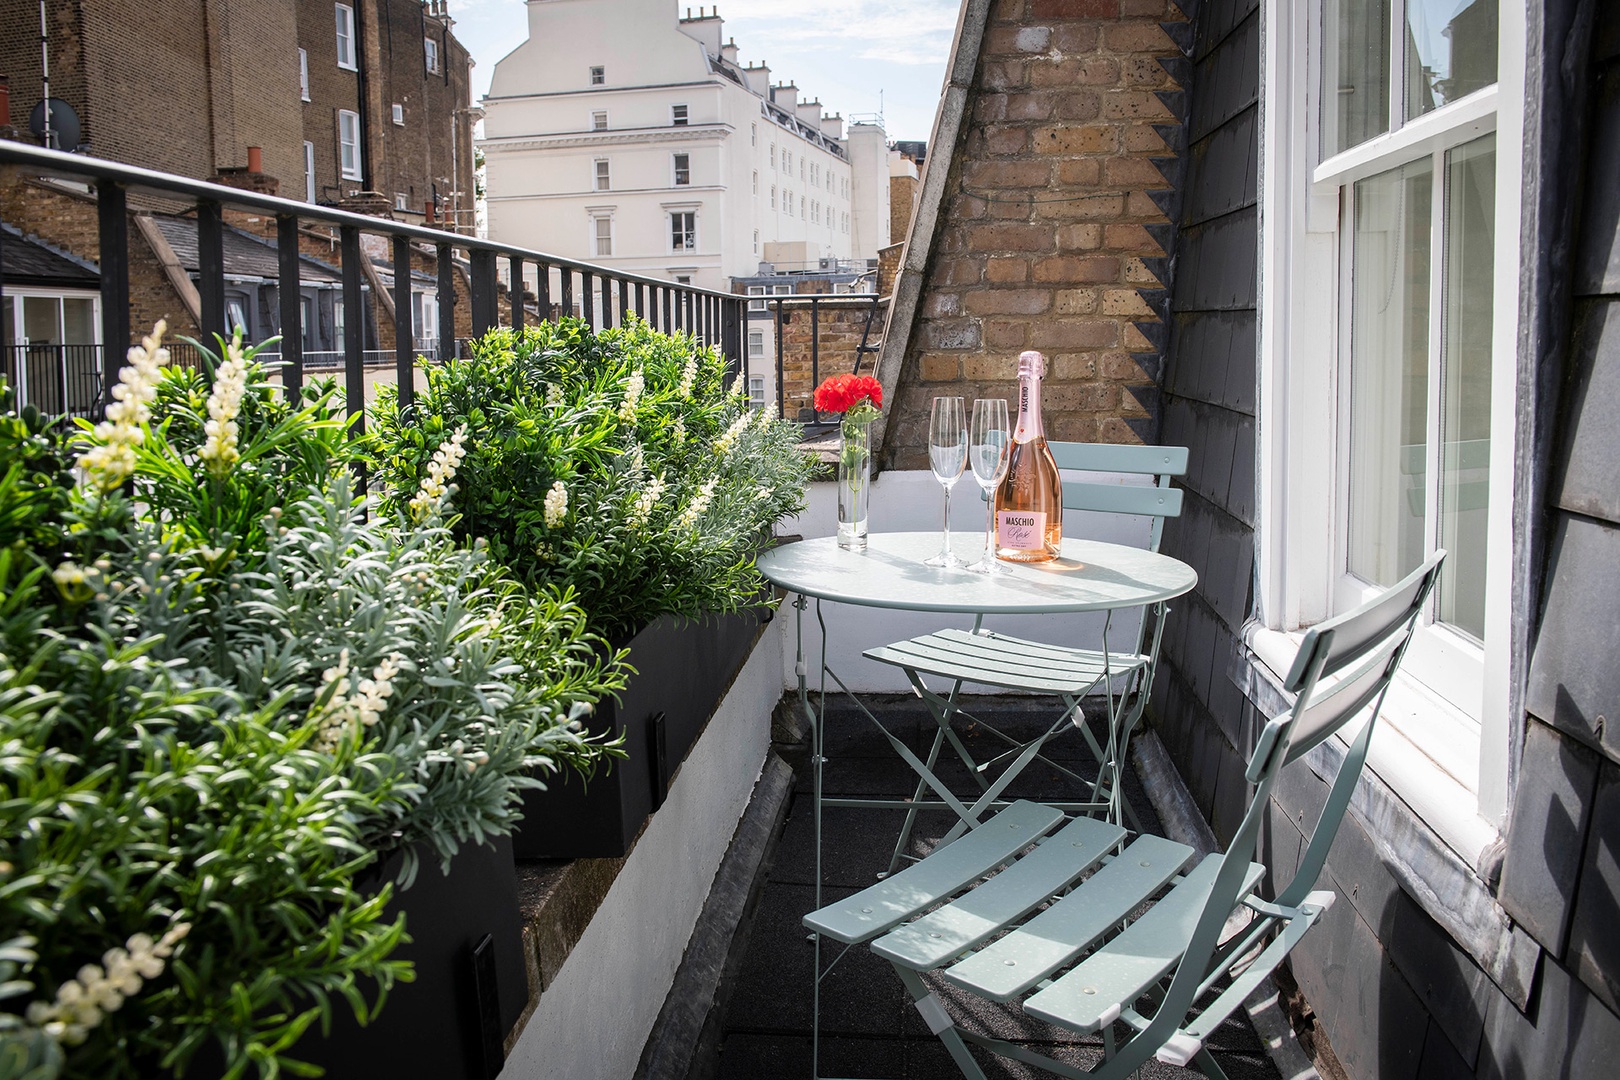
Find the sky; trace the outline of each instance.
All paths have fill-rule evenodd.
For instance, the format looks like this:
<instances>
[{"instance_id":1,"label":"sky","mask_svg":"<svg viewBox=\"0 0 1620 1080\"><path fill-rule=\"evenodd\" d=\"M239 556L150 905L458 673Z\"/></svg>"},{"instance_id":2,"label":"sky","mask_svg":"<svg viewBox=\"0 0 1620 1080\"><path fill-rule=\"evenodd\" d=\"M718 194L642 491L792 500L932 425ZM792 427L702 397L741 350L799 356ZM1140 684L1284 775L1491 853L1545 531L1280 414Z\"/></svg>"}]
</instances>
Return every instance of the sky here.
<instances>
[{"instance_id":1,"label":"sky","mask_svg":"<svg viewBox=\"0 0 1620 1080\"><path fill-rule=\"evenodd\" d=\"M719 6L726 36L738 42L741 64L765 62L771 67L773 82L795 82L801 98L819 98L826 110L845 116L882 113L890 140L928 140L932 129L960 0L748 0L731 0ZM495 63L527 37L526 5L520 0L451 0L449 7L456 24L453 32L474 57L473 96L475 105L487 92ZM679 0L681 13L698 5ZM603 0L604 9L611 9L612 0Z\"/></svg>"}]
</instances>

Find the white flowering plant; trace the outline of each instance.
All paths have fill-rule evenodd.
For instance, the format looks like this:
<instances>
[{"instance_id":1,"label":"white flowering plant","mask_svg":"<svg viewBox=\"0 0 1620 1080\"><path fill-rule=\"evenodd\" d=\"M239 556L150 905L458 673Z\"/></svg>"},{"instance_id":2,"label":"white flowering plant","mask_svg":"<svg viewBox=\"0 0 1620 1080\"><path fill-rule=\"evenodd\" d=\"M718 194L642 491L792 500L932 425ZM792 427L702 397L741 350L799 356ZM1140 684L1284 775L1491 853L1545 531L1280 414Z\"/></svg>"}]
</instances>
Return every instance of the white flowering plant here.
<instances>
[{"instance_id":1,"label":"white flowering plant","mask_svg":"<svg viewBox=\"0 0 1620 1080\"><path fill-rule=\"evenodd\" d=\"M279 401L250 352L229 341L201 375L163 366L159 333L133 350L106 425L89 426L69 445L51 424L0 418L0 1077L143 1077L180 1072L207 1045L227 1077L301 1072L294 1043L341 1002L364 1018L409 967L388 957L406 928L381 916L395 883L358 883L385 850L400 849L406 888L421 856L447 864L458 849L510 831L522 790L564 763L586 770L610 751L579 733L587 704L622 685L621 659L586 633L584 614L566 593L532 593L480 549L452 538L449 499L470 433L454 431L436 447L426 481L398 514L370 512L353 487L354 452L328 386L292 406Z\"/></svg>"},{"instance_id":2,"label":"white flowering plant","mask_svg":"<svg viewBox=\"0 0 1620 1080\"><path fill-rule=\"evenodd\" d=\"M433 448L461 426L472 432L450 501L456 535L467 544L478 540L533 588L572 588L595 631L621 640L662 614L692 617L737 609L758 599L762 585L752 556L774 522L801 509L812 462L798 449L798 427L751 408L719 353L684 334L664 335L633 316L622 326L596 333L576 318L492 332L473 344L472 356L429 368L427 389L402 416L396 396L384 389L373 415L375 465L386 502L402 506L431 476Z\"/></svg>"}]
</instances>

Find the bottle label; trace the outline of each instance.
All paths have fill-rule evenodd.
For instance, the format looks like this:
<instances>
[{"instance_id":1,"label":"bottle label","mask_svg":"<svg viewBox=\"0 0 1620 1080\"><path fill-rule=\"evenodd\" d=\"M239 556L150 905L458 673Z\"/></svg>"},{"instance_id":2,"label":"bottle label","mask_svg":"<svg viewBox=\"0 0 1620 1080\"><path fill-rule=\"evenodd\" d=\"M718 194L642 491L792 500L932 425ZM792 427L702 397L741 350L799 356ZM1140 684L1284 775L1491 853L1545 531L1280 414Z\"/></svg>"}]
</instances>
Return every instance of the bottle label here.
<instances>
[{"instance_id":1,"label":"bottle label","mask_svg":"<svg viewBox=\"0 0 1620 1080\"><path fill-rule=\"evenodd\" d=\"M1045 546L1046 513L1037 511L1003 510L997 512L997 542L1000 547L1018 550L1039 550Z\"/></svg>"}]
</instances>

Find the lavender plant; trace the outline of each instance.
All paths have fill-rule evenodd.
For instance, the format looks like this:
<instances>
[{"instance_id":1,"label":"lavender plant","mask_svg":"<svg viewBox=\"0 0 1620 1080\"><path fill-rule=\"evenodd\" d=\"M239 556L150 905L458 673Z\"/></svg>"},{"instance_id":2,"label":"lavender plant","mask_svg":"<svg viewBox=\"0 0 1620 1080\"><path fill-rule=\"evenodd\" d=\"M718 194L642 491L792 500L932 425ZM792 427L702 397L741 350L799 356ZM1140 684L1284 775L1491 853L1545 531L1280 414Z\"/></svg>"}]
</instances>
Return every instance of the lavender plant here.
<instances>
[{"instance_id":1,"label":"lavender plant","mask_svg":"<svg viewBox=\"0 0 1620 1080\"><path fill-rule=\"evenodd\" d=\"M466 433L436 449L436 471L397 514L367 514L351 483L351 457L329 387L292 407L272 394L264 372L237 338L208 360L211 380L166 366L160 328L132 352L105 422L83 432L75 452L84 483L76 487L48 430L0 428L0 590L0 1076L134 1077L182 1071L206 1044L223 1053L226 1077L301 1072L294 1044L341 999L364 1020L388 985L411 971L389 957L405 927L381 919L392 888L360 892L355 876L392 844L404 848L407 885L419 850L447 863L459 847L509 831L521 789L562 764L588 769L607 749L581 739L578 719L589 702L621 685L620 659L597 648L572 597L523 589L483 550L454 543L445 513Z\"/></svg>"},{"instance_id":2,"label":"lavender plant","mask_svg":"<svg viewBox=\"0 0 1620 1080\"><path fill-rule=\"evenodd\" d=\"M798 449L797 427L749 409L739 385L726 388L724 359L685 334L664 335L635 319L597 334L577 319L491 332L473 346L473 356L429 369L427 390L404 416L394 395L384 390L374 415L375 457L386 506L403 506L428 476L433 448L461 424L472 431L453 497L454 533L465 542L486 541L493 556L533 587L571 587L595 631L622 638L664 613L688 617L735 609L757 598L763 584L753 567L754 551L775 520L800 510L811 463Z\"/></svg>"}]
</instances>

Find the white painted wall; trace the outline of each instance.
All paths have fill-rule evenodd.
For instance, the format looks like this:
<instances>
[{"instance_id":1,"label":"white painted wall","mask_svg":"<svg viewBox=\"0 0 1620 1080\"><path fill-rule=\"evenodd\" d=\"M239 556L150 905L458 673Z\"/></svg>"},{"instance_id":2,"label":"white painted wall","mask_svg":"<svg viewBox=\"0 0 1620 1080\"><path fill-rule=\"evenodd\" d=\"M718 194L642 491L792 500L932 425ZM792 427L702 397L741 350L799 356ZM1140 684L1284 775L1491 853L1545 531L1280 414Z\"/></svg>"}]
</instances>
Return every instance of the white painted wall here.
<instances>
[{"instance_id":1,"label":"white painted wall","mask_svg":"<svg viewBox=\"0 0 1620 1080\"><path fill-rule=\"evenodd\" d=\"M948 627L971 628L972 617L894 611L833 603L821 604L829 635L828 664L854 691L903 693L912 690L901 669L864 659L862 651ZM870 506L871 531L939 531L944 491L929 471L886 471L873 482ZM994 630L1058 644L1101 648L1102 615L989 616L985 624ZM984 504L970 474L955 484L952 494L952 546L959 556L973 560L982 550L985 537ZM1146 548L1149 538L1150 518L1066 511L1064 534ZM807 512L778 526L778 533L820 537L836 534L836 486L831 481L810 485ZM813 691L821 637L813 600L803 616L805 654ZM797 690L794 625L782 638L784 687ZM1110 632L1110 643L1117 648L1134 633L1134 615L1121 613ZM799 613L785 604L778 623L796 624ZM1074 473L1068 477L1103 483L1117 478L1104 475ZM997 692L987 686L969 686L969 692Z\"/></svg>"},{"instance_id":2,"label":"white painted wall","mask_svg":"<svg viewBox=\"0 0 1620 1080\"><path fill-rule=\"evenodd\" d=\"M872 259L887 242L887 150L881 127L858 125L839 153L803 133L800 122L835 139L841 124L787 87L779 91L785 114L769 106L769 98L711 69L734 61L709 48L724 34L719 18L683 21L673 0L529 0L529 38L496 64L490 93L483 101L489 236L493 239L666 279L689 274L696 285L730 291L730 277L753 276L769 245L785 245L799 256L786 269L815 269L820 258ZM882 194L882 236L856 244L856 192L872 203ZM698 212L696 251L673 250L668 214L687 209ZM612 255L595 253L593 218L613 218ZM678 152L691 155L691 184L675 186L670 156ZM609 161L610 190L595 189L595 160ZM688 125L674 127L669 108L677 103L688 106ZM608 129L592 130L592 113L606 110ZM857 178L851 172L856 151L871 177ZM589 81L593 65L605 69L602 86Z\"/></svg>"},{"instance_id":3,"label":"white painted wall","mask_svg":"<svg viewBox=\"0 0 1620 1080\"><path fill-rule=\"evenodd\" d=\"M722 859L763 768L769 748L770 711L781 696L779 660L784 621L771 622L705 730L676 775L663 806L657 811L551 986L542 995L501 1074L509 1080L623 1080L633 1075L647 1038L663 1004Z\"/></svg>"}]
</instances>

